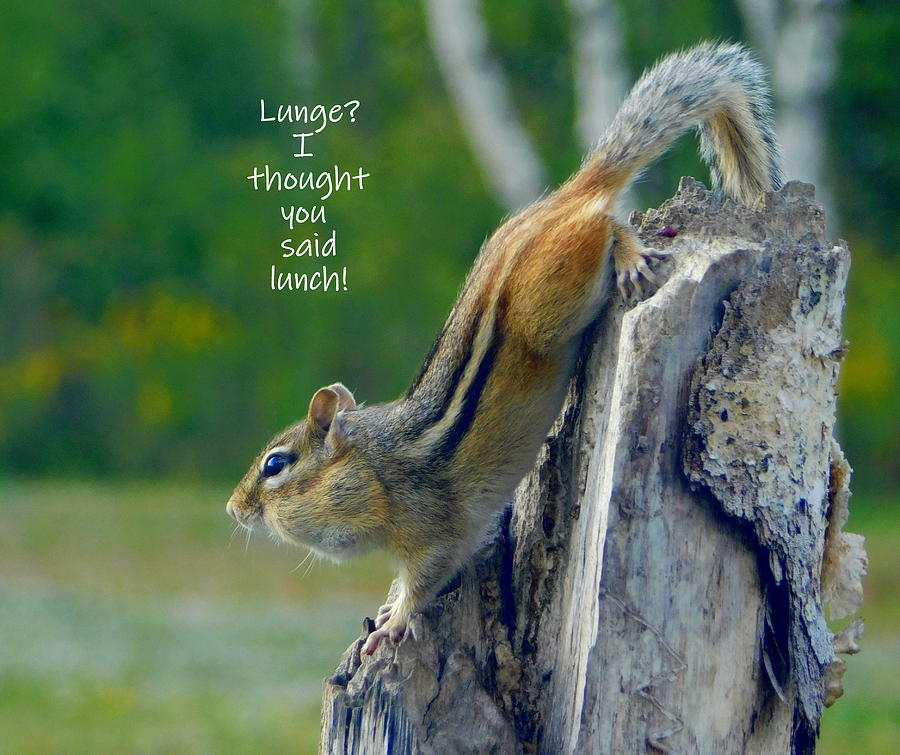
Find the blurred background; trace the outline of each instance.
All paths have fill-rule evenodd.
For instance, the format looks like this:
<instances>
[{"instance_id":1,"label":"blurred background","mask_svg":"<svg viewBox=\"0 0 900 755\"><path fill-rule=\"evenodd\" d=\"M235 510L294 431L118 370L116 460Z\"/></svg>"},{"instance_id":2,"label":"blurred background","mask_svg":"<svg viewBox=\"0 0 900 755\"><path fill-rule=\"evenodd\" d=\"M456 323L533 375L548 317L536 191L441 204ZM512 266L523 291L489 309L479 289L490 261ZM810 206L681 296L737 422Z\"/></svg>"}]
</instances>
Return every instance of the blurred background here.
<instances>
[{"instance_id":1,"label":"blurred background","mask_svg":"<svg viewBox=\"0 0 900 755\"><path fill-rule=\"evenodd\" d=\"M270 434L303 414L314 388L340 379L370 404L402 393L439 328L484 237L511 210L568 176L640 71L664 53L710 38L747 41L770 68L789 177L814 181L835 237L847 238L854 256L845 321L850 348L841 378L839 436L855 472L850 530L867 535L870 558L863 652L849 661L845 697L824 715L822 752L889 752L900 737L900 509L898 503L900 292L896 248L900 154L897 7L880 2L741 0L573 0L374 2L339 0L153 2L33 0L0 8L0 386L0 741L9 752L314 751L321 684L388 588L391 573L379 555L339 567L323 564L294 570L306 554L233 533L223 502ZM300 272L315 268L306 260L281 261L280 241L290 235L278 209L289 197L251 191L244 176L265 163L283 170L366 169L367 189L337 194L325 202L329 227L337 230L339 264L348 266L347 293L272 292L269 265ZM314 139L315 158L291 160L293 126L259 123L259 101L332 105L359 99L355 123L334 123ZM682 174L708 179L687 136L625 198L631 207L655 206L672 194Z\"/></svg>"}]
</instances>

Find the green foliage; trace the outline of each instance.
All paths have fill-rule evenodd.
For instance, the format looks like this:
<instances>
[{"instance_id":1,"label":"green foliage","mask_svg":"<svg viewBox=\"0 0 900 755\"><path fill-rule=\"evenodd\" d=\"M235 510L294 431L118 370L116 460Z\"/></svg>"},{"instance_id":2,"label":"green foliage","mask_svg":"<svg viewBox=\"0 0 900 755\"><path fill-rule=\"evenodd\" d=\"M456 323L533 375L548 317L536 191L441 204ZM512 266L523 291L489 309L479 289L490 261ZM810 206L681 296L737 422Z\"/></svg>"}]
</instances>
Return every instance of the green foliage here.
<instances>
[{"instance_id":1,"label":"green foliage","mask_svg":"<svg viewBox=\"0 0 900 755\"><path fill-rule=\"evenodd\" d=\"M267 435L301 415L314 388L340 378L368 402L388 400L402 391L443 318L481 242L504 214L489 196L430 51L421 6L392 0L313 2L306 14L288 18L283 4L167 0L152 4L37 0L0 9L0 99L0 265L0 470L7 473L147 476L170 473L236 478ZM894 229L897 173L896 82L888 28L897 17L871 1L850 7L830 122L836 193L857 258L847 318L853 348L847 364L841 423L859 479L873 484L896 475L897 436L883 420L900 409L892 384L900 352L896 323L896 274L886 263L883 243ZM581 159L574 135L569 16L548 0L508 4L484 0L494 48L510 78L513 99L555 182L563 179ZM265 162L283 170L362 166L372 174L365 191L334 196L327 203L328 225L339 232L339 264L348 266L349 291L341 294L270 292L267 275L287 232L279 214L280 197L250 191L244 176ZM709 37L741 38L740 18L732 4L701 0L676 5L650 0L622 2L627 55L634 75L664 52ZM331 104L360 99L356 125L335 124L316 138L316 157L291 166L292 127L258 123L258 100ZM705 175L687 139L640 186L646 204L656 204L671 193L680 174Z\"/></svg>"},{"instance_id":2,"label":"green foliage","mask_svg":"<svg viewBox=\"0 0 900 755\"><path fill-rule=\"evenodd\" d=\"M840 63L829 99L831 159L840 212L847 219L846 230L852 242L858 238L866 240L884 257L896 259L895 247L887 242L898 231L897 202L900 190L900 120L897 116L900 99L900 80L896 74L898 64L897 45L890 41L900 39L900 15L893 6L874 0L857 0L848 4L846 30L842 41Z\"/></svg>"}]
</instances>

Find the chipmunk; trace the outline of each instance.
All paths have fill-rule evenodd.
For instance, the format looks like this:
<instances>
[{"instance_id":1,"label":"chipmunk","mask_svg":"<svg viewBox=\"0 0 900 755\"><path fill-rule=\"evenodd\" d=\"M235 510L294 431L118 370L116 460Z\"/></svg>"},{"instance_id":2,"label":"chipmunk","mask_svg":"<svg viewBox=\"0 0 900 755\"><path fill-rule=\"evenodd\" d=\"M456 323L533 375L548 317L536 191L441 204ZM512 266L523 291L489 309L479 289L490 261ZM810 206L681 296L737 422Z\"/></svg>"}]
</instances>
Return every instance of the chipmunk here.
<instances>
[{"instance_id":1,"label":"chipmunk","mask_svg":"<svg viewBox=\"0 0 900 755\"><path fill-rule=\"evenodd\" d=\"M613 273L623 298L642 297L644 284L654 282L653 260L665 255L644 247L633 231L613 217L615 199L647 163L658 156L688 127L699 126L701 153L710 165L714 186L739 203L782 185L780 159L771 125L768 92L761 66L739 45L706 43L664 59L639 79L601 140L579 170L557 190L506 220L484 245L442 330L407 393L389 404L361 407L343 384L337 382L314 392L306 417L274 437L255 460L227 503L227 512L248 528L262 524L278 537L337 560L382 546L398 560L400 587L396 599L383 606L360 652L371 655L383 639L402 640L411 614L423 609L471 556L533 462L561 406L576 357L580 336L613 294Z\"/></svg>"}]
</instances>

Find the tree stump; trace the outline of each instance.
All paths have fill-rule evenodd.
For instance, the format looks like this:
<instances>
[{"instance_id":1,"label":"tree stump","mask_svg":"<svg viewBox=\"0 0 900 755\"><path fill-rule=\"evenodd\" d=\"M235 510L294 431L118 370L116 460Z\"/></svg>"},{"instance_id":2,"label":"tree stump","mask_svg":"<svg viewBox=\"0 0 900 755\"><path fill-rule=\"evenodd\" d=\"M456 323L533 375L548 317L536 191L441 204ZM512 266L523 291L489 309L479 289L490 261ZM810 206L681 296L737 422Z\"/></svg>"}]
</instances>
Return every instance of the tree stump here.
<instances>
[{"instance_id":1,"label":"tree stump","mask_svg":"<svg viewBox=\"0 0 900 755\"><path fill-rule=\"evenodd\" d=\"M325 682L321 753L613 753L653 751L691 753L772 753L812 751L823 705L839 696L842 665L835 652L855 652L861 621L834 638L824 620L822 599L829 599L834 619L858 610L866 560L861 537L841 532L847 515L849 469L834 438L835 386L843 353L841 318L850 255L844 242L826 242L823 213L807 184L791 183L749 208L722 201L692 179L683 179L676 196L658 209L631 216L645 244L671 252L656 294L630 309L617 299L585 336L585 348L562 413L491 543L425 613L413 617L410 636L397 645L385 641L372 658L358 658L363 637L348 649L335 676Z\"/></svg>"}]
</instances>

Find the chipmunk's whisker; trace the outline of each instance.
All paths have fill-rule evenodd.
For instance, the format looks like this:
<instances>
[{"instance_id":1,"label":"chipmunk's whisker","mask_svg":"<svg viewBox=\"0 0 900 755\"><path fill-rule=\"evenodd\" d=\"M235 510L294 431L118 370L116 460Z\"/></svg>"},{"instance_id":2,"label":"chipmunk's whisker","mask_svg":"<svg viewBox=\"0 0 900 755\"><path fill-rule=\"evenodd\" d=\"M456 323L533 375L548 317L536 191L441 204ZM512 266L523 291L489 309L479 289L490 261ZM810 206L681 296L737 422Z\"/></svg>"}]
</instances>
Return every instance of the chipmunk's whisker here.
<instances>
[{"instance_id":1,"label":"chipmunk's whisker","mask_svg":"<svg viewBox=\"0 0 900 755\"><path fill-rule=\"evenodd\" d=\"M302 577L304 579L308 577L315 565L321 560L321 556L310 550L310 555L313 555L314 557L310 562L305 571Z\"/></svg>"},{"instance_id":2,"label":"chipmunk's whisker","mask_svg":"<svg viewBox=\"0 0 900 755\"><path fill-rule=\"evenodd\" d=\"M310 559L313 555L313 551L309 551L302 561L295 567L289 573L294 573L306 564Z\"/></svg>"}]
</instances>

